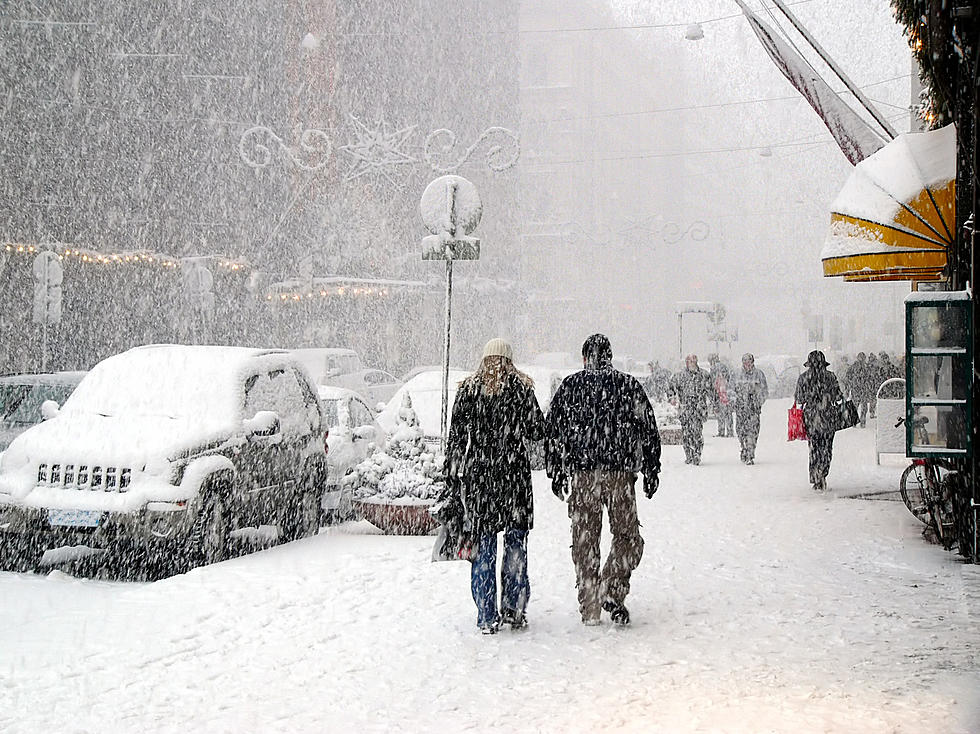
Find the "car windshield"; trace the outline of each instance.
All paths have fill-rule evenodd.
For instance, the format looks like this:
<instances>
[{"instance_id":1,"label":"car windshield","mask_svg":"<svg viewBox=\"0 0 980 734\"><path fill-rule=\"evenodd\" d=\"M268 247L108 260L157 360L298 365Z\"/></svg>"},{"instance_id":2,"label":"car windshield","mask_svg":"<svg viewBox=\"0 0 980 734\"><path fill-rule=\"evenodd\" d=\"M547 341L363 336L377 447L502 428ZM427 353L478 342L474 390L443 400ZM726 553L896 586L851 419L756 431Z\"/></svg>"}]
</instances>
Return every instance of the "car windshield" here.
<instances>
[{"instance_id":1,"label":"car windshield","mask_svg":"<svg viewBox=\"0 0 980 734\"><path fill-rule=\"evenodd\" d=\"M6 423L12 424L31 425L41 422L41 404L47 400L52 400L61 405L72 392L73 386L60 384L56 385L48 384L18 384L14 385L6 384L0 387L0 418Z\"/></svg>"},{"instance_id":2,"label":"car windshield","mask_svg":"<svg viewBox=\"0 0 980 734\"><path fill-rule=\"evenodd\" d=\"M324 399L322 405L324 410L323 425L329 428L337 427L340 425L339 416L339 409L340 399Z\"/></svg>"}]
</instances>

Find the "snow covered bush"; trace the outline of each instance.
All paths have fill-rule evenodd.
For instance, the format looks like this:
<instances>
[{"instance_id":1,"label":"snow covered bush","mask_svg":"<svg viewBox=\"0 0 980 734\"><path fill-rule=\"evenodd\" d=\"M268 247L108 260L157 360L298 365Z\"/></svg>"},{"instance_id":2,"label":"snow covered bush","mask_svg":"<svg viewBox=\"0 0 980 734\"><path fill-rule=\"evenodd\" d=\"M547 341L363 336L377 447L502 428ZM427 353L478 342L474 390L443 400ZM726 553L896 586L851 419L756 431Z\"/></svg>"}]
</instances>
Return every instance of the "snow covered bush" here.
<instances>
[{"instance_id":1,"label":"snow covered bush","mask_svg":"<svg viewBox=\"0 0 980 734\"><path fill-rule=\"evenodd\" d=\"M355 498L361 500L373 499L377 501L409 500L413 499L434 500L443 485L443 457L438 456L426 447L423 433L409 395L407 393L398 412L398 422L388 439L384 450L377 452L358 464L344 480L345 484L352 487Z\"/></svg>"}]
</instances>

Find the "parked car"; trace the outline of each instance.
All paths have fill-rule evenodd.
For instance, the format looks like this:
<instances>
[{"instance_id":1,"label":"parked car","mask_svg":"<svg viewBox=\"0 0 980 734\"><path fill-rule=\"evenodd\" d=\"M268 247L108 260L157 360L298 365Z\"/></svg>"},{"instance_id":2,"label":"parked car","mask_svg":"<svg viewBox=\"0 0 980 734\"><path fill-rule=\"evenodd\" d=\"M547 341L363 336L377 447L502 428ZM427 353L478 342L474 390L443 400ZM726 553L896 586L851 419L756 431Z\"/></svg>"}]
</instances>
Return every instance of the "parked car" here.
<instances>
[{"instance_id":1,"label":"parked car","mask_svg":"<svg viewBox=\"0 0 980 734\"><path fill-rule=\"evenodd\" d=\"M348 389L328 386L319 386L318 391L324 414L324 425L328 428L327 449L328 474L321 504L326 520L331 521L347 519L353 515L353 489L342 487L342 480L353 468L376 450L384 448L387 434L377 421L373 412L358 394Z\"/></svg>"},{"instance_id":2,"label":"parked car","mask_svg":"<svg viewBox=\"0 0 980 734\"><path fill-rule=\"evenodd\" d=\"M68 372L11 375L0 377L0 452L4 451L15 437L30 427L43 421L42 405L49 400L61 406L86 374L83 370Z\"/></svg>"},{"instance_id":3,"label":"parked car","mask_svg":"<svg viewBox=\"0 0 980 734\"><path fill-rule=\"evenodd\" d=\"M318 384L349 389L359 394L371 405L376 405L380 402L387 402L402 385L402 381L390 374L382 370L372 369L364 369L353 373L341 374Z\"/></svg>"},{"instance_id":4,"label":"parked car","mask_svg":"<svg viewBox=\"0 0 980 734\"><path fill-rule=\"evenodd\" d=\"M291 354L303 365L316 384L329 384L330 380L340 375L346 375L356 373L365 369L356 351L346 348L315 348L300 348L290 350Z\"/></svg>"},{"instance_id":5,"label":"parked car","mask_svg":"<svg viewBox=\"0 0 980 734\"><path fill-rule=\"evenodd\" d=\"M377 416L378 423L389 434L393 432L398 422L398 412L403 402L405 395L409 395L425 437L426 444L432 448L439 447L440 435L443 369L431 369L419 373L404 383L396 392ZM472 373L464 370L452 369L449 372L447 422L451 421L452 408L458 384Z\"/></svg>"},{"instance_id":6,"label":"parked car","mask_svg":"<svg viewBox=\"0 0 980 734\"><path fill-rule=\"evenodd\" d=\"M136 348L102 361L87 374L56 415L18 435L0 458L0 568L31 568L46 549L68 544L146 552L169 560L176 570L223 560L231 531L266 524L278 524L281 539L290 540L313 534L318 528L320 497L327 475L324 421L316 391L302 367L288 352L230 347L161 345Z\"/></svg>"}]
</instances>

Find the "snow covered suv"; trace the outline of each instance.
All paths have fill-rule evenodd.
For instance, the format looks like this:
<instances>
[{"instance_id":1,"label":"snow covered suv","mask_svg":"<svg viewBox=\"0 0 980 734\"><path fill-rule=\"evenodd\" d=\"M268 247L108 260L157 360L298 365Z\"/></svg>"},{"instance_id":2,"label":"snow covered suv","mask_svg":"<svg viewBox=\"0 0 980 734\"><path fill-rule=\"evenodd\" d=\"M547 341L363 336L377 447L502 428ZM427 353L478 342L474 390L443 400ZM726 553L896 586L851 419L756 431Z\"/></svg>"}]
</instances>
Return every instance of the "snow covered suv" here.
<instances>
[{"instance_id":1,"label":"snow covered suv","mask_svg":"<svg viewBox=\"0 0 980 734\"><path fill-rule=\"evenodd\" d=\"M96 364L70 396L53 417L17 436L0 459L0 570L32 569L45 549L70 544L167 554L177 570L224 559L231 530L275 523L286 541L312 534L318 529L320 496L326 479L325 429L321 405L307 373L288 352L230 347L159 345L135 348Z\"/></svg>"}]
</instances>

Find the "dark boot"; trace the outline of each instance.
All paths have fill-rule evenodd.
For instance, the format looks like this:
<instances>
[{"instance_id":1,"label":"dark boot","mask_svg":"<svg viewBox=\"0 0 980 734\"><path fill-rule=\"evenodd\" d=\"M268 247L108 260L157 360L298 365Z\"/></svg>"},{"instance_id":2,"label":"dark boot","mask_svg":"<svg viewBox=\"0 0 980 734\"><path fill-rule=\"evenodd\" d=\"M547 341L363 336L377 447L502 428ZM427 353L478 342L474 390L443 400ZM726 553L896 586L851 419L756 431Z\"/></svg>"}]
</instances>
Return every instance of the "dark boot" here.
<instances>
[{"instance_id":1,"label":"dark boot","mask_svg":"<svg viewBox=\"0 0 980 734\"><path fill-rule=\"evenodd\" d=\"M602 604L603 609L610 613L612 621L619 626L627 626L630 622L630 617L629 612L623 603L610 599L606 599Z\"/></svg>"}]
</instances>

